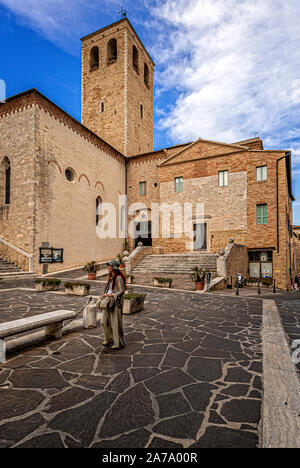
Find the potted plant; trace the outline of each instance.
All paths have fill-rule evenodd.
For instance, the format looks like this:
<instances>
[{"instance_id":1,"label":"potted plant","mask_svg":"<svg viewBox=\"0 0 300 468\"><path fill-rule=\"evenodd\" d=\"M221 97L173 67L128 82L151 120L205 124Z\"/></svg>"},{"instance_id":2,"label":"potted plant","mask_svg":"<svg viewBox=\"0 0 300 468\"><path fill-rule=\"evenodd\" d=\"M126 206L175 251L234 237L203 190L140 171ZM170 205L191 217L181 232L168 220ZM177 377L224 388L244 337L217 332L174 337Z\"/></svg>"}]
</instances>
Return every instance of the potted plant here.
<instances>
[{"instance_id":1,"label":"potted plant","mask_svg":"<svg viewBox=\"0 0 300 468\"><path fill-rule=\"evenodd\" d=\"M66 293L70 295L82 296L86 296L89 294L90 288L90 284L77 282L66 282L65 285Z\"/></svg>"},{"instance_id":2,"label":"potted plant","mask_svg":"<svg viewBox=\"0 0 300 468\"><path fill-rule=\"evenodd\" d=\"M192 274L190 275L191 279L195 282L195 286L196 290L204 290L205 282L205 280L207 273L206 269L203 269L199 267L195 266L192 270Z\"/></svg>"},{"instance_id":3,"label":"potted plant","mask_svg":"<svg viewBox=\"0 0 300 468\"><path fill-rule=\"evenodd\" d=\"M123 263L124 261L122 254L118 254L117 257L119 261L120 265L120 269L124 269L125 268L125 264Z\"/></svg>"},{"instance_id":4,"label":"potted plant","mask_svg":"<svg viewBox=\"0 0 300 468\"><path fill-rule=\"evenodd\" d=\"M35 283L35 287L37 291L41 292L50 291L56 291L59 289L61 282L61 280L53 278L44 278L39 279L36 279Z\"/></svg>"},{"instance_id":5,"label":"potted plant","mask_svg":"<svg viewBox=\"0 0 300 468\"><path fill-rule=\"evenodd\" d=\"M165 278L155 277L154 280L154 286L158 287L167 288L171 288L173 280L169 278Z\"/></svg>"},{"instance_id":6,"label":"potted plant","mask_svg":"<svg viewBox=\"0 0 300 468\"><path fill-rule=\"evenodd\" d=\"M97 271L101 270L100 269L100 266L95 263L97 262L93 261L91 262L89 262L83 269L83 271L88 273L88 280L96 280L97 275Z\"/></svg>"},{"instance_id":7,"label":"potted plant","mask_svg":"<svg viewBox=\"0 0 300 468\"><path fill-rule=\"evenodd\" d=\"M129 284L133 284L134 282L135 276L134 276L130 274L129 274L127 275L126 276L126 283Z\"/></svg>"},{"instance_id":8,"label":"potted plant","mask_svg":"<svg viewBox=\"0 0 300 468\"><path fill-rule=\"evenodd\" d=\"M247 286L254 287L256 287L258 285L258 281L260 280L251 278L249 279L248 279L246 283L247 283Z\"/></svg>"},{"instance_id":9,"label":"potted plant","mask_svg":"<svg viewBox=\"0 0 300 468\"><path fill-rule=\"evenodd\" d=\"M263 278L261 281L263 286L267 287L268 289L268 287L273 285L273 281L272 278Z\"/></svg>"},{"instance_id":10,"label":"potted plant","mask_svg":"<svg viewBox=\"0 0 300 468\"><path fill-rule=\"evenodd\" d=\"M123 314L128 315L142 311L144 307L144 303L146 295L147 294L138 294L133 292L129 292L123 296L124 301L123 306Z\"/></svg>"}]
</instances>

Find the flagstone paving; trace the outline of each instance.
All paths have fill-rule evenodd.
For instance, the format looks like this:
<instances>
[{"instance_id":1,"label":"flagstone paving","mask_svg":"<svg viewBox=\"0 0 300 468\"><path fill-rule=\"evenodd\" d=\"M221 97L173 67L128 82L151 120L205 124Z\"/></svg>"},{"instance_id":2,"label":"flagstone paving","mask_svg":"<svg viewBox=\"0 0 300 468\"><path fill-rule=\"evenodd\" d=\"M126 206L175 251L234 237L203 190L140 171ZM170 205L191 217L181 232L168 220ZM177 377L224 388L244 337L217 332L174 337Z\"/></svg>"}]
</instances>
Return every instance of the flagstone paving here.
<instances>
[{"instance_id":1,"label":"flagstone paving","mask_svg":"<svg viewBox=\"0 0 300 468\"><path fill-rule=\"evenodd\" d=\"M10 357L9 362L0 365L0 447L95 447L100 448L135 447L171 448L176 447L257 447L261 414L262 392L262 347L261 343L262 301L249 298L222 297L148 289L145 310L140 314L124 317L126 348L117 353L102 347L103 336L100 328L73 333ZM9 292L1 291L0 320L4 321L57 309L80 309L85 299L55 294L13 290ZM92 293L100 290L98 284L92 286Z\"/></svg>"},{"instance_id":2,"label":"flagstone paving","mask_svg":"<svg viewBox=\"0 0 300 468\"><path fill-rule=\"evenodd\" d=\"M296 292L288 295L286 294L276 298L276 303L281 319L284 331L287 338L288 343L292 354L292 349L293 343L297 342L297 347L295 346L295 352L298 348L297 356L299 361L298 364L295 364L299 378L300 378L300 292Z\"/></svg>"}]
</instances>

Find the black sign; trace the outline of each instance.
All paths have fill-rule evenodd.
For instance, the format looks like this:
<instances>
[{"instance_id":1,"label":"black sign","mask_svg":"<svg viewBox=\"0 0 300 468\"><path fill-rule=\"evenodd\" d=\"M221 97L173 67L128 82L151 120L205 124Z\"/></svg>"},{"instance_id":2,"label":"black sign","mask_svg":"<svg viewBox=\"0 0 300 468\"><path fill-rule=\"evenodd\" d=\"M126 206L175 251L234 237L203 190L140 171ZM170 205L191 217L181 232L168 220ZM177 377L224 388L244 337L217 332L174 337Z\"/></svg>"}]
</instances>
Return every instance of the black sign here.
<instances>
[{"instance_id":1,"label":"black sign","mask_svg":"<svg viewBox=\"0 0 300 468\"><path fill-rule=\"evenodd\" d=\"M63 249L47 248L40 248L40 263L42 264L63 263Z\"/></svg>"}]
</instances>

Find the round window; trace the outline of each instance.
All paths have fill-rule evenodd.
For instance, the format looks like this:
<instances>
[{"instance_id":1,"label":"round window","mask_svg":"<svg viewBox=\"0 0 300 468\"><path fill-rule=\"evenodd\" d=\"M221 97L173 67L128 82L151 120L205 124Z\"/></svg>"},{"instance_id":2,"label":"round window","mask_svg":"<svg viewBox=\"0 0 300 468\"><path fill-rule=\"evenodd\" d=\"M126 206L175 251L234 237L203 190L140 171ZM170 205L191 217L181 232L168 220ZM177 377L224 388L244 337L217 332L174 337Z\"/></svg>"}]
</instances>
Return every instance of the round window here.
<instances>
[{"instance_id":1,"label":"round window","mask_svg":"<svg viewBox=\"0 0 300 468\"><path fill-rule=\"evenodd\" d=\"M66 179L70 182L73 182L75 179L75 171L73 169L69 168L67 168L65 172Z\"/></svg>"}]
</instances>

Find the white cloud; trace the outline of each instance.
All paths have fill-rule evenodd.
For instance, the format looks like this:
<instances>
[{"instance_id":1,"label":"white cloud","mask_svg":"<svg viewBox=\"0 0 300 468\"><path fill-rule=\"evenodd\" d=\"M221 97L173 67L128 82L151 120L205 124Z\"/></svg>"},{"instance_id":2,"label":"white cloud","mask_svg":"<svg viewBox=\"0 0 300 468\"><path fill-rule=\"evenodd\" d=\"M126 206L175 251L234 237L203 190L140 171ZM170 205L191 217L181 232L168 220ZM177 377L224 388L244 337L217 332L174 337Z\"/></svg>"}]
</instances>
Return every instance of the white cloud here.
<instances>
[{"instance_id":1,"label":"white cloud","mask_svg":"<svg viewBox=\"0 0 300 468\"><path fill-rule=\"evenodd\" d=\"M271 143L290 149L292 134L299 139L300 123L299 105L300 101L300 30L299 26L300 10L300 0L290 0L286 2L278 0L171 0L157 0L153 7L149 2L149 7L156 20L165 24L165 30L160 26L160 33L152 52L159 66L157 77L159 87L166 91L177 89L179 93L168 116L161 119L160 123L167 131L172 141L176 142L200 137L231 141L253 137L257 131Z\"/></svg>"},{"instance_id":2,"label":"white cloud","mask_svg":"<svg viewBox=\"0 0 300 468\"><path fill-rule=\"evenodd\" d=\"M99 12L104 12L105 8L109 6L114 9L117 15L120 0L94 0L90 2L86 0L0 0L0 5L2 4L16 15L22 22L40 33L47 39L57 44L70 52L78 51L77 43L81 34L85 34L91 31L96 17L99 19ZM95 22L94 29L98 27Z\"/></svg>"},{"instance_id":3,"label":"white cloud","mask_svg":"<svg viewBox=\"0 0 300 468\"><path fill-rule=\"evenodd\" d=\"M78 41L80 36L104 26L103 18L117 19L117 12L121 3L126 5L133 24L143 28L142 38L157 64L156 87L157 116L160 120L158 130L167 132L171 144L200 137L231 141L254 137L258 131L267 147L290 149L294 150L294 167L300 166L300 46L300 4L299 0L158 0L123 1L117 0L35 0L0 0L0 4L10 9L18 18L50 40L73 53L79 53L80 47Z\"/></svg>"},{"instance_id":4,"label":"white cloud","mask_svg":"<svg viewBox=\"0 0 300 468\"><path fill-rule=\"evenodd\" d=\"M300 104L300 79L296 79L292 84L292 93L291 97L292 101L296 104Z\"/></svg>"}]
</instances>

